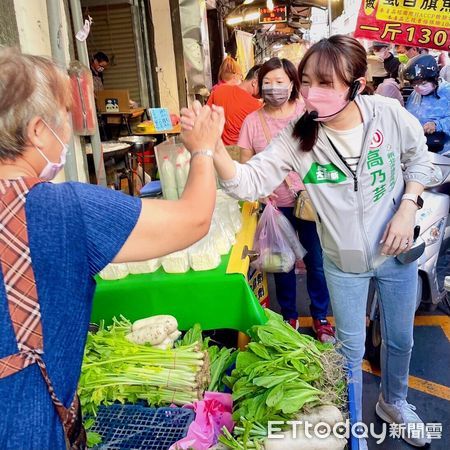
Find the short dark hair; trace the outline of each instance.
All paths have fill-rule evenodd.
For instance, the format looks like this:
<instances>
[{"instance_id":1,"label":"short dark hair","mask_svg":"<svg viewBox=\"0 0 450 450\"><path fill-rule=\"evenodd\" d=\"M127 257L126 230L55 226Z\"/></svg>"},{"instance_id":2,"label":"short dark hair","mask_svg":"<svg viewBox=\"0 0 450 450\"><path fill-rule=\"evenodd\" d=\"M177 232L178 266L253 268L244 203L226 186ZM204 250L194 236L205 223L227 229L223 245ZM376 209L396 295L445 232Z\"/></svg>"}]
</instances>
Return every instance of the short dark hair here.
<instances>
[{"instance_id":1,"label":"short dark hair","mask_svg":"<svg viewBox=\"0 0 450 450\"><path fill-rule=\"evenodd\" d=\"M249 70L245 78L245 81L250 81L258 77L258 72L261 68L262 67L261 64L256 64Z\"/></svg>"},{"instance_id":2,"label":"short dark hair","mask_svg":"<svg viewBox=\"0 0 450 450\"><path fill-rule=\"evenodd\" d=\"M264 63L259 71L258 76L258 82L259 92L262 92L262 86L264 77L270 72L277 69L283 69L292 83L292 91L289 99L290 101L295 100L299 98L299 94L300 84L298 78L297 70L292 62L286 59L281 59L277 57L274 57Z\"/></svg>"},{"instance_id":3,"label":"short dark hair","mask_svg":"<svg viewBox=\"0 0 450 450\"><path fill-rule=\"evenodd\" d=\"M109 57L104 53L100 51L93 55L93 59L98 61L100 64L100 62L104 62L109 63Z\"/></svg>"}]
</instances>

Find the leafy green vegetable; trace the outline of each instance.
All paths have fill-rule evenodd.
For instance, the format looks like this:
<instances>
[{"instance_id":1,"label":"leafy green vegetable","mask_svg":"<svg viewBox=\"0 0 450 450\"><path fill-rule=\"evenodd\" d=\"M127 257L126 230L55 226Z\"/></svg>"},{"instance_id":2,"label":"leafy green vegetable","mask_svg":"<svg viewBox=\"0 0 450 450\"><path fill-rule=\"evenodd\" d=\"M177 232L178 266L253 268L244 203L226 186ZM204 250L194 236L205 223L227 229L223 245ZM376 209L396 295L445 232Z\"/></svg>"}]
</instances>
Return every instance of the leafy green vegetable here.
<instances>
[{"instance_id":1,"label":"leafy green vegetable","mask_svg":"<svg viewBox=\"0 0 450 450\"><path fill-rule=\"evenodd\" d=\"M87 436L87 447L90 448L94 447L102 443L102 436L98 433L89 431L88 430L86 434Z\"/></svg>"},{"instance_id":2,"label":"leafy green vegetable","mask_svg":"<svg viewBox=\"0 0 450 450\"><path fill-rule=\"evenodd\" d=\"M270 420L286 421L294 419L298 412L309 405L313 406L322 403L334 403L340 406L340 402L345 391L345 385L342 358L330 344L323 344L309 336L302 335L284 322L280 316L269 310L265 310L268 320L265 324L252 327L248 332L252 340L248 345L246 351L239 352L236 359L236 367L230 376L224 376L224 383L231 388L234 402L233 420L237 421L234 437L225 431L219 440L234 449L242 450L258 448L267 433L265 425Z\"/></svg>"},{"instance_id":3,"label":"leafy green vegetable","mask_svg":"<svg viewBox=\"0 0 450 450\"><path fill-rule=\"evenodd\" d=\"M208 365L205 363L206 353L199 350L199 345L196 340L192 344L166 350L156 349L148 345L139 345L129 342L125 337L131 327L131 323L122 316L120 320L114 319L113 325L105 329L102 325L96 334L88 334L79 386L79 394L84 414L95 415L100 404L108 405L115 401L133 403L144 399L151 405L169 404L174 403L180 405L190 403L201 398L204 390L209 383Z\"/></svg>"}]
</instances>

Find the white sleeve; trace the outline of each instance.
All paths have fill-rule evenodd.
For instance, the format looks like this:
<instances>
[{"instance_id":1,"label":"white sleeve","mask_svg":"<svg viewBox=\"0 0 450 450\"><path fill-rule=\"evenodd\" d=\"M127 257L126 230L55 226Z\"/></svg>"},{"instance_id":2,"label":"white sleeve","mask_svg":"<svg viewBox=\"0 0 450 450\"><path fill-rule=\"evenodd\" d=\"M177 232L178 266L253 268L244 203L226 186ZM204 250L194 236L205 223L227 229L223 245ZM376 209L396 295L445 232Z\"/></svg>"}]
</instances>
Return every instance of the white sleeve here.
<instances>
[{"instance_id":1,"label":"white sleeve","mask_svg":"<svg viewBox=\"0 0 450 450\"><path fill-rule=\"evenodd\" d=\"M252 157L247 163L243 164L235 162L236 168L236 173L235 177L229 180L219 180L220 184L225 191L234 197L239 199L253 201L271 194L282 182L293 168L293 163L296 153L300 153L298 141L292 135L293 126L289 125L275 138L271 142L265 150Z\"/></svg>"}]
</instances>

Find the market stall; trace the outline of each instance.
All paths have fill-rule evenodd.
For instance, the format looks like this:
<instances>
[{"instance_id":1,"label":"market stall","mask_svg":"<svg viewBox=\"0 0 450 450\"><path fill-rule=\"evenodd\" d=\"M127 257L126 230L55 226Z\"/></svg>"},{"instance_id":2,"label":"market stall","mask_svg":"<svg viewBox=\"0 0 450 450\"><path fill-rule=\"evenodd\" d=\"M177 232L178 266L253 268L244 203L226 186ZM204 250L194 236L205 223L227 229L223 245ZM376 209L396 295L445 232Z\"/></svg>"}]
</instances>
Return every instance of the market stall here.
<instances>
[{"instance_id":1,"label":"market stall","mask_svg":"<svg viewBox=\"0 0 450 450\"><path fill-rule=\"evenodd\" d=\"M93 305L92 321L96 323L103 319L108 325L114 316L125 315L130 321L158 314L170 314L178 318L180 330L187 330L198 322L204 330L229 328L244 332L254 324L263 323L265 319L260 303L254 293L263 301L267 298L267 286L261 274L249 269L249 257L243 257L245 247L251 248L256 227L255 204L245 203L242 209L243 225L229 254L222 256L220 265L216 269L207 271L189 271L182 274L167 273L161 268L154 273L131 275L119 280L108 281L98 278L96 292Z\"/></svg>"},{"instance_id":2,"label":"market stall","mask_svg":"<svg viewBox=\"0 0 450 450\"><path fill-rule=\"evenodd\" d=\"M189 248L156 260L107 266L98 276L91 321L99 326L98 331L89 334L85 353L79 391L84 414L88 414L91 445L99 449L187 449L206 450L220 443L225 448L244 450L248 448L272 449L293 448L313 449L284 429L282 439L268 440L268 420L324 420L332 426L348 417L346 380L342 358L330 344L323 344L296 331L279 316L263 306L268 306L266 275L258 270L254 252L259 212L258 202L239 203L218 190L210 232L199 242ZM182 194L189 164L189 156L181 144L165 143L154 148L164 197L175 200ZM233 343L216 341L208 332L224 329L239 330L239 339ZM321 448L340 450L347 446L347 437L337 438L331 436ZM285 446L277 446L275 442L284 442Z\"/></svg>"}]
</instances>

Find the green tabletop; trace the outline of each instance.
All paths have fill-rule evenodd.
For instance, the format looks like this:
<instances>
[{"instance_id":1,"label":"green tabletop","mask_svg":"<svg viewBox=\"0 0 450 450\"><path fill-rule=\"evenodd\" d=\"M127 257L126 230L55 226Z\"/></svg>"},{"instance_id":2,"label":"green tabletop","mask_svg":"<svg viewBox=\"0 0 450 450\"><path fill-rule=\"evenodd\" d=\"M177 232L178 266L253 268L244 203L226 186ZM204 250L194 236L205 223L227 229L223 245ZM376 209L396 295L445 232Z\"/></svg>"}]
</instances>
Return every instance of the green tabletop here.
<instances>
[{"instance_id":1,"label":"green tabletop","mask_svg":"<svg viewBox=\"0 0 450 450\"><path fill-rule=\"evenodd\" d=\"M112 317L122 315L131 321L158 314L170 314L177 318L180 330L187 330L195 323L199 323L204 330L229 328L245 332L254 324L260 324L266 321L263 309L256 298L245 277L239 273L226 274L229 255L223 256L220 266L213 270L196 272L191 270L184 274L166 274L162 268L151 274L130 275L120 280L108 281L97 278L97 288L95 294L91 321L97 323L102 319L110 325Z\"/></svg>"}]
</instances>

